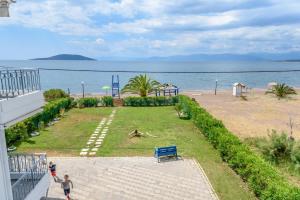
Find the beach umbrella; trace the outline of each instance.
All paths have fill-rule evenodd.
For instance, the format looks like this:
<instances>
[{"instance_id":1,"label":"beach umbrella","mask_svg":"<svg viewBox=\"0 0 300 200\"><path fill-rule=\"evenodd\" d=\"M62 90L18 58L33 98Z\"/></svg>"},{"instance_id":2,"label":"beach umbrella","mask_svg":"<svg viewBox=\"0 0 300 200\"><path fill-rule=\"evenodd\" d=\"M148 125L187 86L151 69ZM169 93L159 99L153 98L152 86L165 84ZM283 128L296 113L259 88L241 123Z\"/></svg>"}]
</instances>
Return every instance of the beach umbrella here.
<instances>
[{"instance_id":1,"label":"beach umbrella","mask_svg":"<svg viewBox=\"0 0 300 200\"><path fill-rule=\"evenodd\" d=\"M108 86L104 86L103 85L102 90L105 90L106 92L106 96L108 94L108 90L112 87Z\"/></svg>"}]
</instances>

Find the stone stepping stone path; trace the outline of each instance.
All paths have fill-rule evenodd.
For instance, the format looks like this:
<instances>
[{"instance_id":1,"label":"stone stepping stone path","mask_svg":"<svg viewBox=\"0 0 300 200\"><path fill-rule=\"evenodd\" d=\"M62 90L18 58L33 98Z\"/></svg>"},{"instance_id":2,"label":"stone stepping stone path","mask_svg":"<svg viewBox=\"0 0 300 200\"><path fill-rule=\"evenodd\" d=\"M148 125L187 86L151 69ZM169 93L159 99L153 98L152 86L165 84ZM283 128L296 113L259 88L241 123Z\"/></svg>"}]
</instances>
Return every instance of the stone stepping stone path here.
<instances>
[{"instance_id":1,"label":"stone stepping stone path","mask_svg":"<svg viewBox=\"0 0 300 200\"><path fill-rule=\"evenodd\" d=\"M111 114L110 114L108 119L106 118L104 118L100 121L93 134L92 134L87 142L85 147L81 149L80 156L85 156L83 157L91 156L95 156L97 152L101 146L109 130L109 126L110 126L112 122L116 112L116 109L114 109Z\"/></svg>"}]
</instances>

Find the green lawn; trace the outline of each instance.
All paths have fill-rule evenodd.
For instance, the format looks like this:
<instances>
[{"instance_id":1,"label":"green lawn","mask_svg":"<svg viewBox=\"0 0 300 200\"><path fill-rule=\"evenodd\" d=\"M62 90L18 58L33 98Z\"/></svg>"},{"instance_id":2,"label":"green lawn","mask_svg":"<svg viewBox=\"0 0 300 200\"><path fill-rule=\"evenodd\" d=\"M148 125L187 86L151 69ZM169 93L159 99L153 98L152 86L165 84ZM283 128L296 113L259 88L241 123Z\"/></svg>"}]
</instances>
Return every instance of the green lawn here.
<instances>
[{"instance_id":1,"label":"green lawn","mask_svg":"<svg viewBox=\"0 0 300 200\"><path fill-rule=\"evenodd\" d=\"M54 125L49 127L42 131L40 136L32 138L18 146L18 152L47 152L48 155L53 156L58 156L62 155L67 156L78 156L81 150L85 145L91 135L100 121L104 117L108 117L111 112L112 108L86 108L84 109L73 109L66 113L64 117L60 121Z\"/></svg>"},{"instance_id":2,"label":"green lawn","mask_svg":"<svg viewBox=\"0 0 300 200\"><path fill-rule=\"evenodd\" d=\"M220 199L225 200L242 200L255 199L254 195L249 191L244 183L221 159L218 152L212 146L193 124L191 120L183 120L178 118L173 107L150 107L146 108L124 107L120 107L117 111L112 123L109 128L109 131L100 149L97 153L98 156L153 156L154 147L158 146L177 145L179 154L185 158L195 158L202 166ZM41 135L32 139L28 142L20 145L18 151L44 151L51 155L79 155L80 149L84 147L88 139L95 129L102 117L107 117L113 109L109 108L87 108L85 109L73 109L66 114L68 115L58 123L44 131L41 132ZM153 135L139 138L129 138L127 134L136 129L142 132Z\"/></svg>"}]
</instances>

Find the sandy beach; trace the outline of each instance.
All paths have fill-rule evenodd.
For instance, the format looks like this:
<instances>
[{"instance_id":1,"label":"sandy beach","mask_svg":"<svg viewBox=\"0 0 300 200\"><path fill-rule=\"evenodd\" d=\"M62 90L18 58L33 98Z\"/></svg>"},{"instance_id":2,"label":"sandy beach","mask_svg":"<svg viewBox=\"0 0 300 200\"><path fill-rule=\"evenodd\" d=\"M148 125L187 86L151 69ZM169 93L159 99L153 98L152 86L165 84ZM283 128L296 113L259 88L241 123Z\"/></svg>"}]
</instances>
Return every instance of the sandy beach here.
<instances>
[{"instance_id":1,"label":"sandy beach","mask_svg":"<svg viewBox=\"0 0 300 200\"><path fill-rule=\"evenodd\" d=\"M280 132L283 131L290 133L289 122L290 117L294 123L293 134L295 138L300 139L300 89L297 89L298 95L295 95L288 99L278 100L274 95L265 95L265 90L261 89L252 89L247 95L247 100L243 100L242 98L232 96L232 90L218 91L216 96L213 91L186 91L185 94L195 99L215 117L223 121L227 128L237 135L242 138L251 137L265 136L273 129Z\"/></svg>"}]
</instances>

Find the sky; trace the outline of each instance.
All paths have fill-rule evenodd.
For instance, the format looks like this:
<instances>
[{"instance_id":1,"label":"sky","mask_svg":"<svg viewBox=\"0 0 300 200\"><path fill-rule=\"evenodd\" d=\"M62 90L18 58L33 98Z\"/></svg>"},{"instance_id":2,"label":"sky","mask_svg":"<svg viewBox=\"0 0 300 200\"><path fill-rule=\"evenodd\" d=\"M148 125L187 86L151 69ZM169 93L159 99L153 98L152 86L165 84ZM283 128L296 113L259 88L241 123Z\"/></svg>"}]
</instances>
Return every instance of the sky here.
<instances>
[{"instance_id":1,"label":"sky","mask_svg":"<svg viewBox=\"0 0 300 200\"><path fill-rule=\"evenodd\" d=\"M282 53L300 51L300 0L16 0L18 2L10 5L10 18L0 18L0 59L27 59L39 57L46 57L62 53L79 54L96 58L107 57L143 57L160 56L183 55L203 53L208 54L230 53L237 54L258 53L262 52L269 53Z\"/></svg>"}]
</instances>

